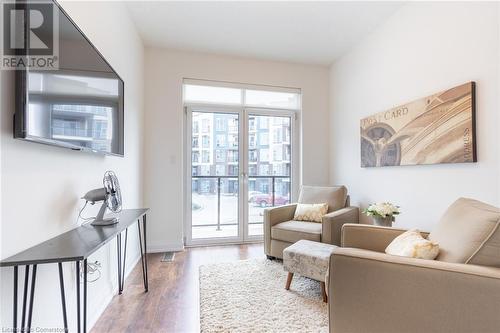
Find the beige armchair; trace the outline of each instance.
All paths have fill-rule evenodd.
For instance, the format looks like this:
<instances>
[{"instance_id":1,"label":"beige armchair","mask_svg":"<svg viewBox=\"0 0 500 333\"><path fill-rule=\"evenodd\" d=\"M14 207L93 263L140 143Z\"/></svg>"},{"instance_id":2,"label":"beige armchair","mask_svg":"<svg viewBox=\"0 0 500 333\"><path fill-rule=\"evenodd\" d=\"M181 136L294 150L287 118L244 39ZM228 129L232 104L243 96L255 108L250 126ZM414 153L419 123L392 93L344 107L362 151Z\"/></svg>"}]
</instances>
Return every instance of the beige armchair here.
<instances>
[{"instance_id":1,"label":"beige armchair","mask_svg":"<svg viewBox=\"0 0 500 333\"><path fill-rule=\"evenodd\" d=\"M342 247L335 249L330 261L328 283L330 332L414 333L421 332L437 333L494 332L500 332L500 209L470 199L459 199L448 210L430 234L423 233L430 239L439 243L441 252L435 261L387 255L384 250L394 238L406 230L355 224L344 224L342 232Z\"/></svg>"},{"instance_id":2,"label":"beige armchair","mask_svg":"<svg viewBox=\"0 0 500 333\"><path fill-rule=\"evenodd\" d=\"M300 193L298 203L328 203L328 212L323 218L321 223L314 222L296 221L293 220L297 203L268 209L264 210L264 249L265 253L269 259L276 258L282 259L283 250L290 245L302 239L337 245L340 245L340 234L343 223L358 223L359 219L359 208L349 206L349 197L345 186L325 187L303 186Z\"/></svg>"}]
</instances>

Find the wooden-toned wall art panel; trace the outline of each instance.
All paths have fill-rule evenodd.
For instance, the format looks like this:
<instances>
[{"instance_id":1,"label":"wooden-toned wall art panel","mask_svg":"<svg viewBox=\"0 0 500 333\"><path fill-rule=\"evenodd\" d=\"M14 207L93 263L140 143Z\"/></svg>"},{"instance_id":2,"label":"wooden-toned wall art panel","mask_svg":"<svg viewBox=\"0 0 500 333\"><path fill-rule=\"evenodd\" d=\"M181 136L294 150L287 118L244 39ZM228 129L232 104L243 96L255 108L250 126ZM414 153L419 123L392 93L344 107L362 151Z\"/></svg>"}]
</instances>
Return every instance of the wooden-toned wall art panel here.
<instances>
[{"instance_id":1,"label":"wooden-toned wall art panel","mask_svg":"<svg viewBox=\"0 0 500 333\"><path fill-rule=\"evenodd\" d=\"M360 121L361 133L361 167L369 167L449 163L465 163L476 162L475 113L475 82L464 84L365 118Z\"/></svg>"}]
</instances>

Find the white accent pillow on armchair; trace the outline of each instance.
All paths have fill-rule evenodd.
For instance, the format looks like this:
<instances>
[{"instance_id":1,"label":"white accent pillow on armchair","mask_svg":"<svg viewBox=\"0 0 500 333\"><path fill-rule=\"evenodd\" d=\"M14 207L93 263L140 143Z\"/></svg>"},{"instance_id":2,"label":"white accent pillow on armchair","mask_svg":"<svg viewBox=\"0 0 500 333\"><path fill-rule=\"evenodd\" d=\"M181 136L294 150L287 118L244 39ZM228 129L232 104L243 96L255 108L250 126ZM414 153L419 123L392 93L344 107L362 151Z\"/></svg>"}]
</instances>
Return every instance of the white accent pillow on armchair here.
<instances>
[{"instance_id":1,"label":"white accent pillow on armchair","mask_svg":"<svg viewBox=\"0 0 500 333\"><path fill-rule=\"evenodd\" d=\"M328 211L328 203L314 204L304 204L298 203L296 209L294 216L294 220L299 221L322 222L322 218Z\"/></svg>"},{"instance_id":2,"label":"white accent pillow on armchair","mask_svg":"<svg viewBox=\"0 0 500 333\"><path fill-rule=\"evenodd\" d=\"M439 253L439 245L436 243L422 237L420 233L416 228L405 232L398 236L389 244L385 250L385 253L392 255L423 259L434 260Z\"/></svg>"}]
</instances>

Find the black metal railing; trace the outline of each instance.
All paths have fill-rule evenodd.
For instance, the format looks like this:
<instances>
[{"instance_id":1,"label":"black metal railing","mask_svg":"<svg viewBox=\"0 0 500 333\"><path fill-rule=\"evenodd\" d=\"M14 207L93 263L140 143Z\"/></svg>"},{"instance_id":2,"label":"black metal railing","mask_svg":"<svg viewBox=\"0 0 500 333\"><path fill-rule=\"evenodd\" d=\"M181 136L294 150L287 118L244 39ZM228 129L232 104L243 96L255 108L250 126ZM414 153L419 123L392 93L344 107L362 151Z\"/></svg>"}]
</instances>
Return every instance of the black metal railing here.
<instances>
[{"instance_id":1,"label":"black metal railing","mask_svg":"<svg viewBox=\"0 0 500 333\"><path fill-rule=\"evenodd\" d=\"M204 179L216 179L217 208L217 223L207 224L192 224L192 227L212 226L217 228L216 230L221 230L221 225L225 225L229 226L234 225L238 225L238 223L221 223L221 199L222 179L231 179L238 180L239 176L197 176L193 175L191 180ZM291 180L291 176L278 176L275 175L271 176L248 176L248 180L257 179L271 179L271 189L270 193L262 193L262 195L271 195L271 205L272 207L276 206L276 179L286 179ZM288 189L287 198L288 196L287 202L290 202L290 192L291 188ZM230 194L234 194L238 195L238 188L236 188L235 192L227 192ZM250 222L247 224L261 224L264 222ZM211 189L207 193L213 193Z\"/></svg>"},{"instance_id":2,"label":"black metal railing","mask_svg":"<svg viewBox=\"0 0 500 333\"><path fill-rule=\"evenodd\" d=\"M292 177L290 176L249 176L248 178L249 180L254 179L271 179L271 194L272 198L271 203L272 203L272 207L276 206L276 179L289 179ZM291 189L289 187L288 194L288 202L290 202L290 191Z\"/></svg>"}]
</instances>

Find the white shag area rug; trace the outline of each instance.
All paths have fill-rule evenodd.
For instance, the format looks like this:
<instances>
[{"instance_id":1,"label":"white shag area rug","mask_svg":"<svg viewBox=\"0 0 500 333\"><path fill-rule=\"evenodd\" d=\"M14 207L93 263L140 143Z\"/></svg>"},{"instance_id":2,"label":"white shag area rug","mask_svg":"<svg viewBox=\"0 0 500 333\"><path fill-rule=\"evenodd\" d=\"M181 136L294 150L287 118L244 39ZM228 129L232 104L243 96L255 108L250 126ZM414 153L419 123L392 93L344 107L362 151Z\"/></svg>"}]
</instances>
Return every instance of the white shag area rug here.
<instances>
[{"instance_id":1,"label":"white shag area rug","mask_svg":"<svg viewBox=\"0 0 500 333\"><path fill-rule=\"evenodd\" d=\"M264 259L253 259L227 263L214 264L200 267L200 328L202 332L288 332L328 332L328 317L327 304L322 301L319 282L303 277L295 275L289 291L284 289L287 273L283 269L281 262Z\"/></svg>"}]
</instances>

